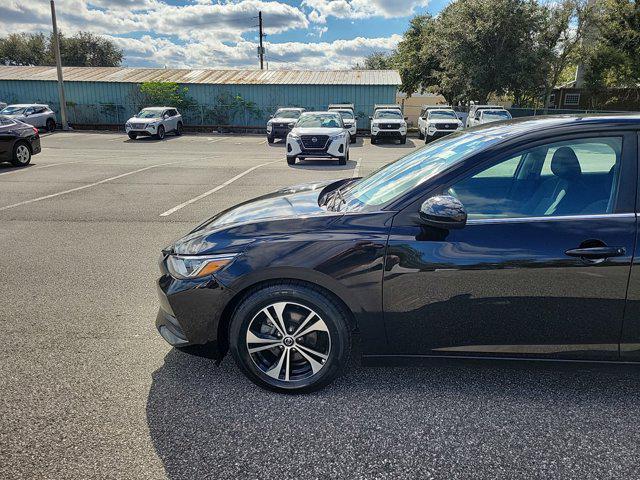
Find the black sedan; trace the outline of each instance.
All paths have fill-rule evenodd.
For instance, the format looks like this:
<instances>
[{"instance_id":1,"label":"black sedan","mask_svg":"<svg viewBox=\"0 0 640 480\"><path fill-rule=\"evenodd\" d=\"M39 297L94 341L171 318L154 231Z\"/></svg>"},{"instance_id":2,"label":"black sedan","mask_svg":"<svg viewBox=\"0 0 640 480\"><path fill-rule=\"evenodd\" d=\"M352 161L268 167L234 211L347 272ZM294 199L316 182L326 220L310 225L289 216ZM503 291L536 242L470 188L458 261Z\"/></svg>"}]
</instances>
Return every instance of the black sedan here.
<instances>
[{"instance_id":1,"label":"black sedan","mask_svg":"<svg viewBox=\"0 0 640 480\"><path fill-rule=\"evenodd\" d=\"M38 154L41 150L39 133L37 128L19 121L4 116L0 116L0 162L11 162L14 166L21 167L28 165L30 163L32 155Z\"/></svg>"},{"instance_id":2,"label":"black sedan","mask_svg":"<svg viewBox=\"0 0 640 480\"><path fill-rule=\"evenodd\" d=\"M485 125L447 136L388 165L365 178L288 188L250 201L216 215L163 251L159 281L160 309L156 323L161 335L172 345L186 350L215 348L222 353L229 349L243 372L256 384L279 391L309 391L326 385L338 375L350 352L351 333L358 330L366 359L406 357L477 357L612 361L640 361L640 267L636 266L639 115L582 117L566 116L523 119Z\"/></svg>"}]
</instances>

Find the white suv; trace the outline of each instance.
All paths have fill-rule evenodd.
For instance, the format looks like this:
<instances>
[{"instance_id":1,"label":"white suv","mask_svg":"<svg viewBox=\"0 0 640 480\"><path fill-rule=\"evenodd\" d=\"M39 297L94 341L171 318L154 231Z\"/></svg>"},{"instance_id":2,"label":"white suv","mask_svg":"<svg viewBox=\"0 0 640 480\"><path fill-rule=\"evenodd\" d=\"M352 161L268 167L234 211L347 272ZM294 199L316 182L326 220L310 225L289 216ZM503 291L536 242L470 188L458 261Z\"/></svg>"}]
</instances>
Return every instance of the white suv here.
<instances>
[{"instance_id":1,"label":"white suv","mask_svg":"<svg viewBox=\"0 0 640 480\"><path fill-rule=\"evenodd\" d=\"M381 138L386 138L399 139L402 144L406 143L407 128L407 124L400 109L394 109L376 108L373 117L370 117L371 121L371 143L374 144Z\"/></svg>"},{"instance_id":2,"label":"white suv","mask_svg":"<svg viewBox=\"0 0 640 480\"><path fill-rule=\"evenodd\" d=\"M143 109L133 117L128 120L125 125L125 130L130 139L134 140L139 136L154 136L159 139L163 139L166 133L173 132L177 135L181 135L183 131L183 122L181 114L174 107L150 107Z\"/></svg>"},{"instance_id":3,"label":"white suv","mask_svg":"<svg viewBox=\"0 0 640 480\"><path fill-rule=\"evenodd\" d=\"M425 139L425 144L435 139L463 129L463 124L458 117L455 111L449 107L423 107L422 111L418 119L419 139Z\"/></svg>"},{"instance_id":4,"label":"white suv","mask_svg":"<svg viewBox=\"0 0 640 480\"><path fill-rule=\"evenodd\" d=\"M337 158L340 165L345 165L349 159L350 134L345 128L341 115L336 112L306 112L301 115L294 127L288 135L286 141L286 156L288 165L294 165L297 157L302 160L306 158Z\"/></svg>"},{"instance_id":5,"label":"white suv","mask_svg":"<svg viewBox=\"0 0 640 480\"><path fill-rule=\"evenodd\" d=\"M485 110L497 110L499 109L503 111L504 107L496 105L471 105L467 118L465 127L471 127L479 124L480 116L480 111Z\"/></svg>"},{"instance_id":6,"label":"white suv","mask_svg":"<svg viewBox=\"0 0 640 480\"><path fill-rule=\"evenodd\" d=\"M290 131L293 127L300 116L305 110L304 108L300 108L294 107L290 108L279 108L267 123L267 140L269 144L273 144L276 139L285 139Z\"/></svg>"},{"instance_id":7,"label":"white suv","mask_svg":"<svg viewBox=\"0 0 640 480\"><path fill-rule=\"evenodd\" d=\"M335 111L339 113L342 117L345 128L349 131L350 135L350 142L355 143L357 139L357 119L355 113L354 104L330 104L328 108L329 111Z\"/></svg>"},{"instance_id":8,"label":"white suv","mask_svg":"<svg viewBox=\"0 0 640 480\"><path fill-rule=\"evenodd\" d=\"M14 104L7 106L0 111L0 115L2 115L31 125L37 128L46 128L47 131L53 131L56 127L56 120L55 113L50 109L48 105L42 104Z\"/></svg>"}]
</instances>

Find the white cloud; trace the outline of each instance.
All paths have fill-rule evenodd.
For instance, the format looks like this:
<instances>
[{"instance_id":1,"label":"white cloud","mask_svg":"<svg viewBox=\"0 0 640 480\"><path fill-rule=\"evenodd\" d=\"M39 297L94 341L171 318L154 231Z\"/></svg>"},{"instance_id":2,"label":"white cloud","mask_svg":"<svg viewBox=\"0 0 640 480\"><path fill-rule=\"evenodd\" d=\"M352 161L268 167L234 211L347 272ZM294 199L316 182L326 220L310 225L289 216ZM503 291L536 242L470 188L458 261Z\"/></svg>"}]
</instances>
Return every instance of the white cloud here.
<instances>
[{"instance_id":1,"label":"white cloud","mask_svg":"<svg viewBox=\"0 0 640 480\"><path fill-rule=\"evenodd\" d=\"M163 66L179 68L249 68L258 66L255 35L247 36L251 31L257 33L257 12L261 10L265 19L267 34L275 34L297 29L307 29L307 33L319 40L329 30L319 19L333 13L322 10L324 2L340 4L332 7L337 14L340 7L364 12L361 0L326 2L315 0L306 0L306 4L314 9L307 18L302 9L279 1L243 0L222 2L218 0L193 0L182 6L169 5L162 0L56 0L59 27L69 35L81 30L95 32L111 39L125 52L124 66ZM393 35L380 38L358 38L328 42L318 41L314 43L294 42L265 42L269 68L324 69L348 68L374 51L389 51L397 45L401 37ZM38 31L50 31L50 18L49 3L44 1L0 0L0 16L3 32ZM381 4L385 2L373 0L370 4ZM369 8L367 15L379 11ZM406 11L405 2L401 2Z\"/></svg>"},{"instance_id":2,"label":"white cloud","mask_svg":"<svg viewBox=\"0 0 640 480\"><path fill-rule=\"evenodd\" d=\"M172 68L249 68L258 66L255 43L244 40L230 45L213 38L200 41L189 42L183 45L177 44L166 38L153 38L146 36L140 39L115 37L110 37L125 53L127 66L166 66ZM401 39L400 34L389 37L375 38L366 38L360 37L348 40L338 40L331 42L304 43L300 42L272 43L266 42L266 59L270 68L307 69L346 69L363 60L365 56L375 51L391 51Z\"/></svg>"},{"instance_id":3,"label":"white cloud","mask_svg":"<svg viewBox=\"0 0 640 480\"><path fill-rule=\"evenodd\" d=\"M347 19L354 18L359 19L377 16L389 18L403 17L413 15L417 7L425 7L429 4L429 0L304 0L301 5L310 9L309 18L313 23L325 23L328 16L343 19Z\"/></svg>"}]
</instances>

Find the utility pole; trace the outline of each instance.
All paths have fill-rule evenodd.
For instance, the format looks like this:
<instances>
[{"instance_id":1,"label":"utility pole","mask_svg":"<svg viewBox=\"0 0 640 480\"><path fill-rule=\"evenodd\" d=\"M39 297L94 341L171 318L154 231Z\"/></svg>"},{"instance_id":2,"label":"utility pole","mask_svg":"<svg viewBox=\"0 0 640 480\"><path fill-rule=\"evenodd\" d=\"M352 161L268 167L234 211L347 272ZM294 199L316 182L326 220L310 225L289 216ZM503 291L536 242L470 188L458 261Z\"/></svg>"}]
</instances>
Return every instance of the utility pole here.
<instances>
[{"instance_id":1,"label":"utility pole","mask_svg":"<svg viewBox=\"0 0 640 480\"><path fill-rule=\"evenodd\" d=\"M259 18L259 46L258 50L260 61L260 69L263 70L264 68L264 55L265 51L263 45L263 37L265 36L263 32L263 26L262 13L263 12L259 11L258 20Z\"/></svg>"},{"instance_id":2,"label":"utility pole","mask_svg":"<svg viewBox=\"0 0 640 480\"><path fill-rule=\"evenodd\" d=\"M60 105L60 110L62 126L62 130L69 130L66 113L66 101L64 91L62 68L58 34L56 17L54 0L50 1L52 19L53 33L53 44L56 61L58 84L58 89Z\"/></svg>"}]
</instances>

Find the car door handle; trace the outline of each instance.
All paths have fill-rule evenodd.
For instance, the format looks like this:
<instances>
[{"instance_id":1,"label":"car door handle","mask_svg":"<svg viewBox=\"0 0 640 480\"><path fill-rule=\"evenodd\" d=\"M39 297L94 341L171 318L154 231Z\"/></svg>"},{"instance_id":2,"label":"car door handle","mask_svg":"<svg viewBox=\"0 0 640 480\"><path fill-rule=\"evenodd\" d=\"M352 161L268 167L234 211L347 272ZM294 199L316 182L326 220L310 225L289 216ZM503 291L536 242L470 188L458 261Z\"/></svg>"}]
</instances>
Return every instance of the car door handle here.
<instances>
[{"instance_id":1,"label":"car door handle","mask_svg":"<svg viewBox=\"0 0 640 480\"><path fill-rule=\"evenodd\" d=\"M579 257L587 259L603 259L611 257L621 256L626 253L626 249L623 247L598 246L596 247L576 248L565 251L565 254L572 257Z\"/></svg>"}]
</instances>

